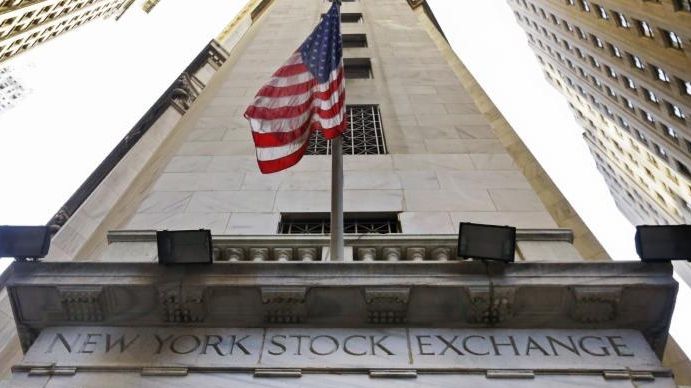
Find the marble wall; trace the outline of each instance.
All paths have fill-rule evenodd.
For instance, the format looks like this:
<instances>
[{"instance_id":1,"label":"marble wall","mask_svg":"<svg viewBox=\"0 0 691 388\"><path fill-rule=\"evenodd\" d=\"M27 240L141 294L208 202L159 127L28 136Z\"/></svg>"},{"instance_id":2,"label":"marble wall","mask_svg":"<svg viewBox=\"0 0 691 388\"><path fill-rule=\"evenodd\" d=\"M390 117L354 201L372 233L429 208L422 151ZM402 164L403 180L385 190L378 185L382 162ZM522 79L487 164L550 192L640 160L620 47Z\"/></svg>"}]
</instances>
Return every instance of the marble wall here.
<instances>
[{"instance_id":1,"label":"marble wall","mask_svg":"<svg viewBox=\"0 0 691 388\"><path fill-rule=\"evenodd\" d=\"M558 226L538 195L505 148L471 95L464 87L416 14L404 0L386 0L374 2L353 2L343 4L343 12L362 12L363 23L343 24L343 33L366 33L368 44L366 48L345 48L344 57L371 57L373 78L347 80L346 87L348 104L379 104L389 155L345 156L345 211L371 212L375 211L398 212L403 233L432 234L456 233L459 221L514 225L525 228L553 228ZM242 115L254 94L309 33L328 4L305 0L278 0L250 30L232 52L233 57L216 76L204 102L197 106L186 126L178 128L179 146L170 154L157 177L153 179L127 221L117 226L121 229L208 228L219 234L275 234L281 212L329 212L330 156L307 156L294 168L272 175L261 175L257 168L248 124ZM569 250L569 259L580 256Z\"/></svg>"}]
</instances>

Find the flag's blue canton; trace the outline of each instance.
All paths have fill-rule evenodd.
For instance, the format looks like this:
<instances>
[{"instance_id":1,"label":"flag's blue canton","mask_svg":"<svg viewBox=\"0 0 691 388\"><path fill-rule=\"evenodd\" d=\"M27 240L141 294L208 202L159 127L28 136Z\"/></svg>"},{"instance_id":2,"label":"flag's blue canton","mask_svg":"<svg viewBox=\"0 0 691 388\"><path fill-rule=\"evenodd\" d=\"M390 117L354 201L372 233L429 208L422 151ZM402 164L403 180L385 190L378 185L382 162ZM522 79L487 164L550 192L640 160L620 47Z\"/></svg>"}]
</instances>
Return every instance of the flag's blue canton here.
<instances>
[{"instance_id":1,"label":"flag's blue canton","mask_svg":"<svg viewBox=\"0 0 691 388\"><path fill-rule=\"evenodd\" d=\"M328 81L330 73L338 68L341 62L342 52L342 41L340 31L340 15L338 5L334 2L330 9L316 28L299 49L304 63L320 84Z\"/></svg>"}]
</instances>

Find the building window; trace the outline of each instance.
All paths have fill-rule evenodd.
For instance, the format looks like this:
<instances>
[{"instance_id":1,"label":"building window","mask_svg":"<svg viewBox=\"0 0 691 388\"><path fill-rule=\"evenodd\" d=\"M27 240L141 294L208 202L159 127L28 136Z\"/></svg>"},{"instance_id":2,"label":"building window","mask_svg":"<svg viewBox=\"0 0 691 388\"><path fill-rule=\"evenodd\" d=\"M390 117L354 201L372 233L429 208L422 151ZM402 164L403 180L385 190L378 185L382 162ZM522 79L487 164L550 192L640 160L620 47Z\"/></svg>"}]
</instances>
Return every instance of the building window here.
<instances>
[{"instance_id":1,"label":"building window","mask_svg":"<svg viewBox=\"0 0 691 388\"><path fill-rule=\"evenodd\" d=\"M620 50L617 46L611 45L610 44L611 48L612 55L616 56L614 57L622 58L622 55Z\"/></svg>"},{"instance_id":2,"label":"building window","mask_svg":"<svg viewBox=\"0 0 691 388\"><path fill-rule=\"evenodd\" d=\"M691 12L691 0L674 0L675 9L681 11Z\"/></svg>"},{"instance_id":3,"label":"building window","mask_svg":"<svg viewBox=\"0 0 691 388\"><path fill-rule=\"evenodd\" d=\"M685 120L686 118L685 114L681 109L681 108L673 104L669 103L668 104L668 108L671 114L677 118L681 120Z\"/></svg>"},{"instance_id":4,"label":"building window","mask_svg":"<svg viewBox=\"0 0 691 388\"><path fill-rule=\"evenodd\" d=\"M609 19L609 17L605 8L599 5L595 5L595 7L596 7L599 17L605 20Z\"/></svg>"},{"instance_id":5,"label":"building window","mask_svg":"<svg viewBox=\"0 0 691 388\"><path fill-rule=\"evenodd\" d=\"M365 34L358 33L360 34L342 34L342 48L352 48L367 47L367 39ZM363 78L368 78L366 77L360 77Z\"/></svg>"},{"instance_id":6,"label":"building window","mask_svg":"<svg viewBox=\"0 0 691 388\"><path fill-rule=\"evenodd\" d=\"M641 59L638 56L630 54L631 64L640 70L641 70L645 69L645 65Z\"/></svg>"},{"instance_id":7,"label":"building window","mask_svg":"<svg viewBox=\"0 0 691 388\"><path fill-rule=\"evenodd\" d=\"M650 123L653 124L655 121L654 117L648 112L646 111L642 111L643 118Z\"/></svg>"},{"instance_id":8,"label":"building window","mask_svg":"<svg viewBox=\"0 0 691 388\"><path fill-rule=\"evenodd\" d=\"M680 80L679 82L681 87L681 91L683 95L684 94L691 96L691 81L684 81Z\"/></svg>"},{"instance_id":9,"label":"building window","mask_svg":"<svg viewBox=\"0 0 691 388\"><path fill-rule=\"evenodd\" d=\"M342 23L361 23L363 22L363 18L362 13L342 13L341 15L341 19Z\"/></svg>"},{"instance_id":10,"label":"building window","mask_svg":"<svg viewBox=\"0 0 691 388\"><path fill-rule=\"evenodd\" d=\"M344 213L344 233L349 234L386 234L401 233L401 227L396 213ZM281 220L278 227L278 234L330 234L330 214L326 213L287 213L281 215Z\"/></svg>"},{"instance_id":11,"label":"building window","mask_svg":"<svg viewBox=\"0 0 691 388\"><path fill-rule=\"evenodd\" d=\"M667 73L662 69L658 67L653 67L655 73L658 79L659 80L663 82L668 83L670 82L670 79Z\"/></svg>"},{"instance_id":12,"label":"building window","mask_svg":"<svg viewBox=\"0 0 691 388\"><path fill-rule=\"evenodd\" d=\"M658 145L654 143L653 142L654 149L657 155L661 158L665 160L669 159L668 158L668 154L666 150Z\"/></svg>"},{"instance_id":13,"label":"building window","mask_svg":"<svg viewBox=\"0 0 691 388\"><path fill-rule=\"evenodd\" d=\"M647 146L648 144L648 143L647 139L643 133L637 130L635 130L635 132L637 136L641 143Z\"/></svg>"},{"instance_id":14,"label":"building window","mask_svg":"<svg viewBox=\"0 0 691 388\"><path fill-rule=\"evenodd\" d=\"M691 172L687 166L681 162L677 160L675 160L677 166L677 170L683 175L688 178L691 178Z\"/></svg>"},{"instance_id":15,"label":"building window","mask_svg":"<svg viewBox=\"0 0 691 388\"><path fill-rule=\"evenodd\" d=\"M587 39L587 35L586 34L583 30L578 27L576 27L577 32L579 35L580 39L584 39L583 40Z\"/></svg>"},{"instance_id":16,"label":"building window","mask_svg":"<svg viewBox=\"0 0 691 388\"><path fill-rule=\"evenodd\" d=\"M624 103L627 107L629 109L633 111L635 108L632 102L628 99L624 97L622 97L622 99Z\"/></svg>"},{"instance_id":17,"label":"building window","mask_svg":"<svg viewBox=\"0 0 691 388\"><path fill-rule=\"evenodd\" d=\"M611 67L610 66L606 66L606 67L608 73L611 78L617 78L617 74L615 70Z\"/></svg>"},{"instance_id":18,"label":"building window","mask_svg":"<svg viewBox=\"0 0 691 388\"><path fill-rule=\"evenodd\" d=\"M344 70L346 79L365 79L372 78L372 73L371 62L369 58L344 58Z\"/></svg>"},{"instance_id":19,"label":"building window","mask_svg":"<svg viewBox=\"0 0 691 388\"><path fill-rule=\"evenodd\" d=\"M631 78L624 76L623 77L627 87L634 90L636 89L636 86L634 82Z\"/></svg>"},{"instance_id":20,"label":"building window","mask_svg":"<svg viewBox=\"0 0 691 388\"><path fill-rule=\"evenodd\" d=\"M639 20L637 22L639 31L642 36L650 38L653 38L654 36L653 30L649 23L645 21Z\"/></svg>"},{"instance_id":21,"label":"building window","mask_svg":"<svg viewBox=\"0 0 691 388\"><path fill-rule=\"evenodd\" d=\"M673 142L677 143L679 142L679 138L677 133L674 129L663 124L662 125L663 129L666 136L672 140Z\"/></svg>"},{"instance_id":22,"label":"building window","mask_svg":"<svg viewBox=\"0 0 691 388\"><path fill-rule=\"evenodd\" d=\"M616 19L619 26L623 28L630 28L630 24L629 22L624 14L618 12L614 12L615 18Z\"/></svg>"},{"instance_id":23,"label":"building window","mask_svg":"<svg viewBox=\"0 0 691 388\"><path fill-rule=\"evenodd\" d=\"M673 48L678 49L683 49L683 45L681 37L674 32L672 31L664 31L664 34L668 45Z\"/></svg>"},{"instance_id":24,"label":"building window","mask_svg":"<svg viewBox=\"0 0 691 388\"><path fill-rule=\"evenodd\" d=\"M643 88L644 93L650 102L657 104L659 103L659 100L657 96L651 91L645 88Z\"/></svg>"},{"instance_id":25,"label":"building window","mask_svg":"<svg viewBox=\"0 0 691 388\"><path fill-rule=\"evenodd\" d=\"M581 0L581 7L583 11L590 12L590 6L588 0Z\"/></svg>"},{"instance_id":26,"label":"building window","mask_svg":"<svg viewBox=\"0 0 691 388\"><path fill-rule=\"evenodd\" d=\"M381 115L377 105L349 105L346 109L348 121L348 128L343 135L343 153L349 155L388 154L385 142L381 120ZM327 140L318 132L314 132L310 138L310 143L306 152L307 155L327 155L331 154L331 141Z\"/></svg>"}]
</instances>

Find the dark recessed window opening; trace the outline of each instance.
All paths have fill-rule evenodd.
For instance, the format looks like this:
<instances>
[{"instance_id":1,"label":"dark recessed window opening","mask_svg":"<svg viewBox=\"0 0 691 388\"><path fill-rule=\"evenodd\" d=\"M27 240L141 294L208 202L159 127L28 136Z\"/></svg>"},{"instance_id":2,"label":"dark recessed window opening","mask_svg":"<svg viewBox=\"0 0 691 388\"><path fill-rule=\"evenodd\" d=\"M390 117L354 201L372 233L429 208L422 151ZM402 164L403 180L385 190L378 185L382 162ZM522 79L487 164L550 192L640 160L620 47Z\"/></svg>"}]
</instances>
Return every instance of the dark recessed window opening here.
<instances>
[{"instance_id":1,"label":"dark recessed window opening","mask_svg":"<svg viewBox=\"0 0 691 388\"><path fill-rule=\"evenodd\" d=\"M345 75L346 79L367 79L372 78L372 74L371 63L370 58L344 58L344 65Z\"/></svg>"},{"instance_id":2,"label":"dark recessed window opening","mask_svg":"<svg viewBox=\"0 0 691 388\"><path fill-rule=\"evenodd\" d=\"M342 36L343 48L367 47L367 39L365 34L361 34L343 34Z\"/></svg>"},{"instance_id":3,"label":"dark recessed window opening","mask_svg":"<svg viewBox=\"0 0 691 388\"><path fill-rule=\"evenodd\" d=\"M360 23L364 20L363 19L362 13L341 13L341 22L344 23ZM323 18L326 14L322 14L321 17Z\"/></svg>"},{"instance_id":4,"label":"dark recessed window opening","mask_svg":"<svg viewBox=\"0 0 691 388\"><path fill-rule=\"evenodd\" d=\"M346 212L344 215L344 232L347 234L384 234L401 233L401 228L397 213L352 213ZM330 234L330 213L282 213L278 229L278 234Z\"/></svg>"},{"instance_id":5,"label":"dark recessed window opening","mask_svg":"<svg viewBox=\"0 0 691 388\"><path fill-rule=\"evenodd\" d=\"M377 105L348 105L346 108L348 127L346 131L343 135L343 155L349 155L388 154L385 142L381 118L381 114ZM331 155L331 141L326 140L320 133L316 132L311 135L308 148L306 152L307 155Z\"/></svg>"}]
</instances>

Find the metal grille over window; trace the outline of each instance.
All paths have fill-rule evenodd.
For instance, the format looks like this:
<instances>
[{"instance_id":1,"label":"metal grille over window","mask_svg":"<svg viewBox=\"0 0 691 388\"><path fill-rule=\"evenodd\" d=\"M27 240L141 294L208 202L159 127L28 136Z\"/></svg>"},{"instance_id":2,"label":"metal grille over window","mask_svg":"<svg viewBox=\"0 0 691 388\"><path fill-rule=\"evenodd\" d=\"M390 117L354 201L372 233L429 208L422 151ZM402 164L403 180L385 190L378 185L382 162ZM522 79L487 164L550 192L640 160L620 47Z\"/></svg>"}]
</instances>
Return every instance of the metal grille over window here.
<instances>
[{"instance_id":1,"label":"metal grille over window","mask_svg":"<svg viewBox=\"0 0 691 388\"><path fill-rule=\"evenodd\" d=\"M401 233L400 224L395 213L388 214L350 214L346 213L344 216L344 230L346 234L388 234ZM279 234L329 234L330 230L330 219L328 214L322 213L317 214L298 215L288 214L284 214L279 225Z\"/></svg>"},{"instance_id":2,"label":"metal grille over window","mask_svg":"<svg viewBox=\"0 0 691 388\"><path fill-rule=\"evenodd\" d=\"M343 135L343 154L348 155L369 155L386 154L388 153L385 142L382 125L380 112L377 105L349 105L346 109L348 120L348 128ZM309 155L331 155L331 141L326 140L320 133L313 133L310 138L310 142L306 154Z\"/></svg>"}]
</instances>

